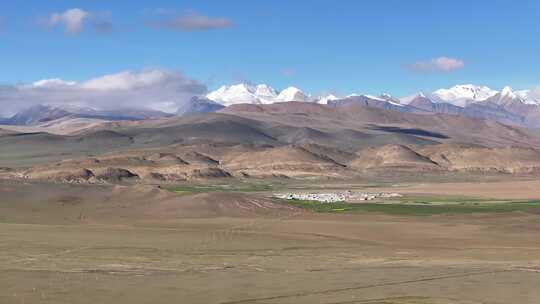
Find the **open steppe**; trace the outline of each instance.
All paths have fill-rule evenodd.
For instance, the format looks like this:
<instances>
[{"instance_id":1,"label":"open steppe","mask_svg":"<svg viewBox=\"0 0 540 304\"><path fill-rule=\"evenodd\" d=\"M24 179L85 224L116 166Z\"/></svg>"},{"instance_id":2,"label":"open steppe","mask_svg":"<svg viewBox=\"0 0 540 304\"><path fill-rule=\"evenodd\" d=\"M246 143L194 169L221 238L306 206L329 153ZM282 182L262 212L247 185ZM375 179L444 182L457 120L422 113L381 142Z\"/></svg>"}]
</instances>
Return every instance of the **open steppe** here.
<instances>
[{"instance_id":1,"label":"open steppe","mask_svg":"<svg viewBox=\"0 0 540 304\"><path fill-rule=\"evenodd\" d=\"M0 185L0 273L0 303L172 303L323 303L434 304L539 303L540 295L536 287L540 282L540 240L536 237L540 224L540 215L537 208L511 212L449 213L434 215L394 215L382 212L353 212L319 213L293 207L287 203L269 198L274 191L288 189L288 184L252 182L227 184L189 185L166 189L148 185L119 186L54 184L3 180ZM484 182L477 192L466 192L471 200L488 197L487 193L496 189L493 199L510 198L518 185L534 186L538 181L494 182ZM459 184L440 183L439 188L430 186L429 198L447 198L449 189L458 189ZM419 197L427 187L423 185L386 185L388 189L409 190ZM316 189L336 189L341 185L318 183ZM291 183L292 188L308 191L311 184ZM540 197L532 188L528 198ZM364 185L365 189L377 189L377 184Z\"/></svg>"},{"instance_id":2,"label":"open steppe","mask_svg":"<svg viewBox=\"0 0 540 304\"><path fill-rule=\"evenodd\" d=\"M540 137L536 131L490 121L446 115L421 115L350 105L343 109L295 102L262 106L247 105L231 106L217 113L139 121L103 123L56 134L20 129L0 133L0 303L297 303L474 304L539 303L540 243L537 234L540 224ZM396 192L404 196L398 199L361 203L314 204L308 201L283 201L273 197L276 192L339 191Z\"/></svg>"},{"instance_id":3,"label":"open steppe","mask_svg":"<svg viewBox=\"0 0 540 304\"><path fill-rule=\"evenodd\" d=\"M161 0L54 0L0 1L0 304L540 304L540 0L472 1L387 0L357 1L286 0L277 1Z\"/></svg>"}]
</instances>

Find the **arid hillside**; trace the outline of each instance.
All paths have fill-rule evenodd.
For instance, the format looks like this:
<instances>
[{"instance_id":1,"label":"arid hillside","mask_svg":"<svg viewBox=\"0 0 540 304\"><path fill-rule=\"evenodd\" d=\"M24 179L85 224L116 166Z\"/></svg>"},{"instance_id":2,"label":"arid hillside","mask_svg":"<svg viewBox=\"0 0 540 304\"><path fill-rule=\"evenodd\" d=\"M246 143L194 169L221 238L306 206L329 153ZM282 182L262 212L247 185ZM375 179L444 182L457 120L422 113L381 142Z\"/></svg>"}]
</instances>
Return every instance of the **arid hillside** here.
<instances>
[{"instance_id":1,"label":"arid hillside","mask_svg":"<svg viewBox=\"0 0 540 304\"><path fill-rule=\"evenodd\" d=\"M213 178L302 178L349 179L363 176L367 173L418 172L433 172L440 175L450 172L493 174L537 174L540 162L540 137L536 131L502 124L498 122L448 115L423 115L362 106L355 104L337 108L309 103L290 102L270 105L236 105L215 113L141 121L104 123L66 135L43 133L18 133L7 131L0 132L0 165L3 176L77 183L156 182L173 182Z\"/></svg>"}]
</instances>

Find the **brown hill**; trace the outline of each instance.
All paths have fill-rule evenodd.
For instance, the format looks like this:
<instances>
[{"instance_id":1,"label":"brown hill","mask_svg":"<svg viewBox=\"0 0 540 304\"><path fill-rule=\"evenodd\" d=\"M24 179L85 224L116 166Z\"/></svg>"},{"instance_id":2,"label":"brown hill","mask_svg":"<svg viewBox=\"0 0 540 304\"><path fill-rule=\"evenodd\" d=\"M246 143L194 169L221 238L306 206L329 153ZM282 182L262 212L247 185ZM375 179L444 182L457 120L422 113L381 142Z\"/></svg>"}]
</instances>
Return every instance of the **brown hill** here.
<instances>
[{"instance_id":1,"label":"brown hill","mask_svg":"<svg viewBox=\"0 0 540 304\"><path fill-rule=\"evenodd\" d=\"M412 113L405 113L383 109L369 107L354 103L335 108L317 104L292 102L260 106L242 105L228 107L221 112L249 118L256 120L300 127L311 127L317 130L338 132L346 129L359 131L372 135L396 135L402 138L406 136L443 143L447 142L462 143L477 143L488 146L499 146L512 145L528 147L540 147L540 138L537 132L517 127L505 125L494 121L444 114L425 115Z\"/></svg>"},{"instance_id":2,"label":"brown hill","mask_svg":"<svg viewBox=\"0 0 540 304\"><path fill-rule=\"evenodd\" d=\"M354 168L367 169L378 169L376 170L393 168L421 170L438 170L440 169L437 163L405 146L399 145L387 145L380 147L375 147L362 150L359 154L358 158L354 159L349 165Z\"/></svg>"},{"instance_id":3,"label":"brown hill","mask_svg":"<svg viewBox=\"0 0 540 304\"><path fill-rule=\"evenodd\" d=\"M338 176L345 166L337 162L324 154L317 154L299 146L283 146L285 147L267 148L241 153L232 153L224 158L224 166L230 170L248 176L262 177L279 176L295 177L306 176Z\"/></svg>"},{"instance_id":4,"label":"brown hill","mask_svg":"<svg viewBox=\"0 0 540 304\"><path fill-rule=\"evenodd\" d=\"M449 170L466 171L498 172L507 173L533 173L540 172L540 151L536 149L517 147L503 147L491 148L474 145L435 145L433 146L419 147L418 152L424 155Z\"/></svg>"}]
</instances>

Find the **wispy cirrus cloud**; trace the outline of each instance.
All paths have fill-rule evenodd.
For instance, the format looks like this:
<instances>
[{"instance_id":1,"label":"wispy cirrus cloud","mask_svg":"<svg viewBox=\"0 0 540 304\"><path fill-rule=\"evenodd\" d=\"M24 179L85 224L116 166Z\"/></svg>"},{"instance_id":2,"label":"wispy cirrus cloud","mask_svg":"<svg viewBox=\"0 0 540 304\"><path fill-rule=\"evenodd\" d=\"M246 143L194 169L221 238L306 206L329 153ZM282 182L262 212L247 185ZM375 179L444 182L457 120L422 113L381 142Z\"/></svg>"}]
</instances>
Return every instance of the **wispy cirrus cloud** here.
<instances>
[{"instance_id":1,"label":"wispy cirrus cloud","mask_svg":"<svg viewBox=\"0 0 540 304\"><path fill-rule=\"evenodd\" d=\"M427 72L451 72L459 70L465 68L465 62L460 59L449 57L443 56L441 57L433 58L431 59L418 61L414 63L405 66L407 70L414 72L418 72L422 73Z\"/></svg>"},{"instance_id":2,"label":"wispy cirrus cloud","mask_svg":"<svg viewBox=\"0 0 540 304\"><path fill-rule=\"evenodd\" d=\"M56 12L51 14L47 17L40 20L40 23L51 29L59 27L63 29L66 34L73 35L77 35L89 27L98 32L110 32L112 29L111 13L101 13L91 12L78 8L72 8L62 12Z\"/></svg>"},{"instance_id":3,"label":"wispy cirrus cloud","mask_svg":"<svg viewBox=\"0 0 540 304\"><path fill-rule=\"evenodd\" d=\"M57 106L79 106L105 110L115 110L125 108L146 108L173 113L187 102L194 96L207 92L206 86L186 76L179 72L161 69L150 69L138 72L126 71L101 76L79 82L67 81L58 78L41 80L28 84L22 84L0 85L0 117L5 117L32 106L40 104L45 104Z\"/></svg>"},{"instance_id":4,"label":"wispy cirrus cloud","mask_svg":"<svg viewBox=\"0 0 540 304\"><path fill-rule=\"evenodd\" d=\"M168 13L163 15L169 15L164 18L147 22L147 25L153 28L166 29L180 31L205 31L229 28L233 26L233 21L227 18L221 17L212 17L192 11L180 15Z\"/></svg>"}]
</instances>

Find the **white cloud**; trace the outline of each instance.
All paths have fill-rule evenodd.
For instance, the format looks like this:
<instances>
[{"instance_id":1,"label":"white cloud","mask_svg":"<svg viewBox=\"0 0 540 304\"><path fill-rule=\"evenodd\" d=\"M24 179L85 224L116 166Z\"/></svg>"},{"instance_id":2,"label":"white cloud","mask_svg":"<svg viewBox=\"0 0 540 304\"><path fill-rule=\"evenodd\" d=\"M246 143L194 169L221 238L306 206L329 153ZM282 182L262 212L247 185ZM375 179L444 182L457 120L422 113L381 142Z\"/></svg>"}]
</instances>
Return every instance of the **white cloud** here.
<instances>
[{"instance_id":1,"label":"white cloud","mask_svg":"<svg viewBox=\"0 0 540 304\"><path fill-rule=\"evenodd\" d=\"M228 28L233 26L233 22L229 19L220 17L211 17L194 12L189 12L189 13L182 15L174 17L171 19L164 20L154 21L148 23L151 27L158 28L164 28L173 30L190 31L199 31L219 29Z\"/></svg>"},{"instance_id":2,"label":"white cloud","mask_svg":"<svg viewBox=\"0 0 540 304\"><path fill-rule=\"evenodd\" d=\"M206 92L206 87L198 82L189 78L178 72L158 69L150 69L139 72L124 71L119 73L106 75L80 82L67 81L60 79L48 79L37 81L31 84L13 85L0 86L0 116L8 116L28 107L39 104L46 104L60 106L73 105L105 110L128 108L146 108L173 113L193 96L202 94Z\"/></svg>"},{"instance_id":3,"label":"white cloud","mask_svg":"<svg viewBox=\"0 0 540 304\"><path fill-rule=\"evenodd\" d=\"M52 78L54 79L45 79L37 81L32 84L32 86L37 87L50 87L59 86L74 85L77 83L73 81L65 81L61 79L57 78Z\"/></svg>"},{"instance_id":4,"label":"white cloud","mask_svg":"<svg viewBox=\"0 0 540 304\"><path fill-rule=\"evenodd\" d=\"M107 75L88 80L81 84L82 88L105 90L132 90L140 88L144 88L168 82L171 80L177 80L178 76L170 72L162 70L152 69L154 70L148 70L142 73L133 73L129 71L119 72L121 73Z\"/></svg>"},{"instance_id":5,"label":"white cloud","mask_svg":"<svg viewBox=\"0 0 540 304\"><path fill-rule=\"evenodd\" d=\"M450 72L458 70L464 68L465 64L463 60L449 57L442 56L442 57L435 58L427 60L419 61L413 64L407 66L407 68L415 72Z\"/></svg>"},{"instance_id":6,"label":"white cloud","mask_svg":"<svg viewBox=\"0 0 540 304\"><path fill-rule=\"evenodd\" d=\"M97 13L89 12L79 8L74 8L61 12L52 13L44 22L48 28L63 27L65 34L76 35L82 32L88 24L89 26L98 32L110 32L112 29L112 23L110 20L110 13Z\"/></svg>"},{"instance_id":7,"label":"white cloud","mask_svg":"<svg viewBox=\"0 0 540 304\"><path fill-rule=\"evenodd\" d=\"M80 33L83 28L84 22L90 17L90 13L81 9L77 8L72 8L74 9L69 9L61 13L55 13L51 14L48 21L48 26L53 27L60 25L64 27L66 33L71 34L76 34Z\"/></svg>"}]
</instances>

